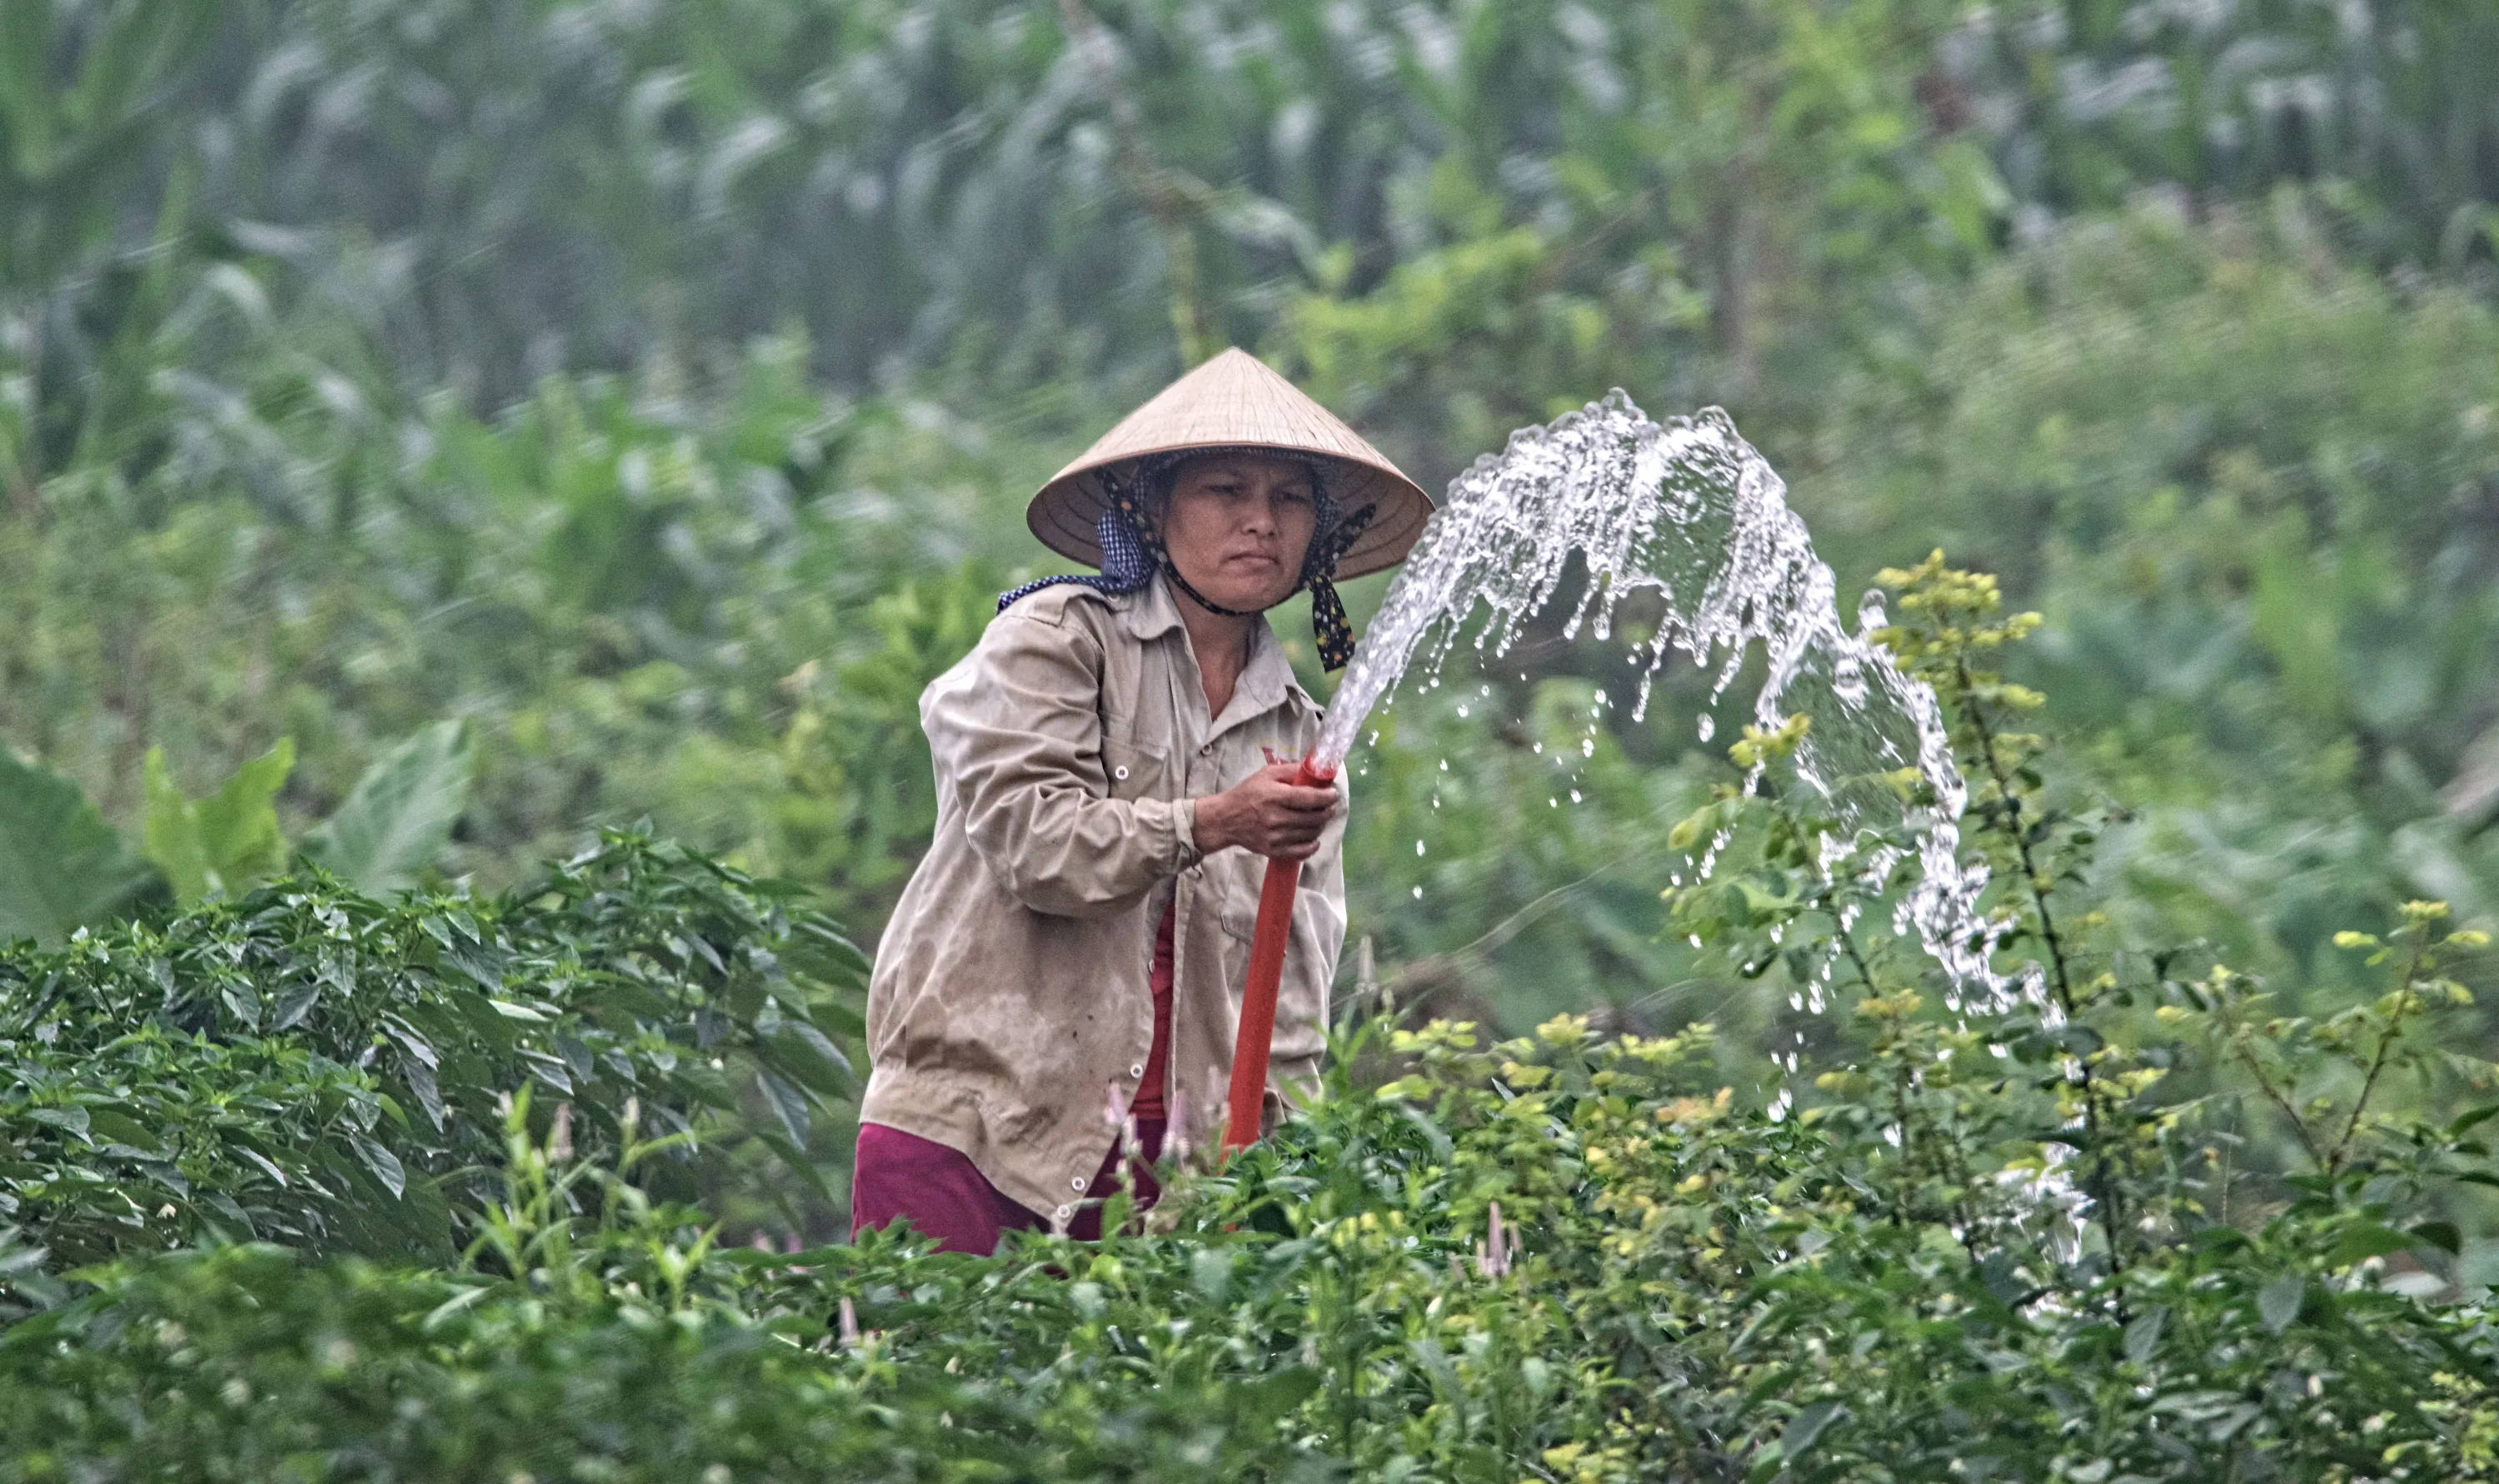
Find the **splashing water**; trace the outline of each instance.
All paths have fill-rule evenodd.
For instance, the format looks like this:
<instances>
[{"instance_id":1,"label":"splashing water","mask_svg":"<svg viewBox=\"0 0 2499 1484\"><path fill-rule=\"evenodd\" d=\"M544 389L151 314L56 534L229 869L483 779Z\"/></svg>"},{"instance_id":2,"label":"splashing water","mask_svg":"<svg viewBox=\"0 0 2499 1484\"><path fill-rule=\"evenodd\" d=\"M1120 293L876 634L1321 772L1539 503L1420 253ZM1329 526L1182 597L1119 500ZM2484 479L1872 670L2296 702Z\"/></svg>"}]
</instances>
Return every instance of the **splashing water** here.
<instances>
[{"instance_id":1,"label":"splashing water","mask_svg":"<svg viewBox=\"0 0 2499 1484\"><path fill-rule=\"evenodd\" d=\"M1656 673L1675 650L1715 673L1713 700L1734 682L1757 640L1768 661L1752 714L1765 730L1802 711L1812 722L1789 763L1795 782L1816 792L1842 828L1826 838L1822 868L1879 881L1899 857L1873 830L1903 822L1904 805L1879 775L1915 766L1934 802L1911 820L1923 877L1900 903L1895 928L1913 930L1958 987L1954 1009L2001 1010L2036 986L2007 983L1987 961L1996 936L1974 906L1987 873L1960 863L1958 821L1966 797L1933 692L1901 673L1868 635L1886 622L1877 596L1869 594L1852 634L1837 614L1833 570L1815 555L1803 522L1786 505L1784 482L1714 406L1692 417L1653 422L1620 390L1545 427L1525 429L1456 479L1373 620L1330 706L1312 761L1330 770L1342 764L1363 722L1415 665L1427 690L1474 619L1473 648L1499 658L1551 603L1575 553L1587 578L1562 632L1609 638L1623 598L1653 592L1666 610L1654 633L1630 645L1640 677L1630 719L1643 719ZM1764 769L1754 769L1745 789L1758 790Z\"/></svg>"}]
</instances>

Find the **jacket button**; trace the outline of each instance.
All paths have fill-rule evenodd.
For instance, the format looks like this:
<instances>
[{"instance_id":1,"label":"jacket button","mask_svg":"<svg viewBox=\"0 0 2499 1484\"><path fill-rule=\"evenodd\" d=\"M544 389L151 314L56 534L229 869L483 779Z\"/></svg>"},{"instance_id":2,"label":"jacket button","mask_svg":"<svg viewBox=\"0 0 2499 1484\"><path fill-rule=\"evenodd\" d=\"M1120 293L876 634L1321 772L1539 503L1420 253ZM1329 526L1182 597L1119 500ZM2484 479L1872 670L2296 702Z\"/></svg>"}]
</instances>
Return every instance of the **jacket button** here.
<instances>
[{"instance_id":1,"label":"jacket button","mask_svg":"<svg viewBox=\"0 0 2499 1484\"><path fill-rule=\"evenodd\" d=\"M1063 1205L1055 1210L1055 1217L1063 1222L1072 1216L1072 1207Z\"/></svg>"},{"instance_id":2,"label":"jacket button","mask_svg":"<svg viewBox=\"0 0 2499 1484\"><path fill-rule=\"evenodd\" d=\"M1124 765L1117 765L1114 770L1114 775L1117 780L1125 781L1129 776L1129 768Z\"/></svg>"},{"instance_id":3,"label":"jacket button","mask_svg":"<svg viewBox=\"0 0 2499 1484\"><path fill-rule=\"evenodd\" d=\"M1087 1188L1087 1181L1082 1177L1071 1178L1071 1189L1081 1192Z\"/></svg>"},{"instance_id":4,"label":"jacket button","mask_svg":"<svg viewBox=\"0 0 2499 1484\"><path fill-rule=\"evenodd\" d=\"M1141 1063L1132 1065L1129 1075L1133 1078L1143 1078L1145 1068Z\"/></svg>"},{"instance_id":5,"label":"jacket button","mask_svg":"<svg viewBox=\"0 0 2499 1484\"><path fill-rule=\"evenodd\" d=\"M1201 757L1211 756L1215 749L1213 743L1209 743L1201 746L1199 750Z\"/></svg>"}]
</instances>

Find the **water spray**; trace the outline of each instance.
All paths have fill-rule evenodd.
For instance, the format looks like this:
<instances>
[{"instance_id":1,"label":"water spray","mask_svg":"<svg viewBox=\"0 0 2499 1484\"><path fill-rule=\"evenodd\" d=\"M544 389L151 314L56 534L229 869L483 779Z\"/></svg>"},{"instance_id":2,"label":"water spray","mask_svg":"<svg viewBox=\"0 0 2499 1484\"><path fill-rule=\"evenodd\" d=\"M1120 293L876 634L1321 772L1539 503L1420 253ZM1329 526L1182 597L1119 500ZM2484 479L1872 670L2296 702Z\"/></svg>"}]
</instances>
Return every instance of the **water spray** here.
<instances>
[{"instance_id":1,"label":"water spray","mask_svg":"<svg viewBox=\"0 0 2499 1484\"><path fill-rule=\"evenodd\" d=\"M1995 1011L2028 998L2036 986L1996 974L1988 959L2000 934L1975 908L1987 872L1960 861L1958 820L1966 797L1934 694L1899 670L1871 633L1886 622L1878 600L1861 604L1854 633L1837 613L1834 577L1785 499L1785 484L1718 407L1658 423L1619 390L1548 425L1523 429L1454 480L1364 635L1295 782L1308 787L1332 784L1362 724L1420 658L1427 688L1471 624L1473 649L1494 659L1506 654L1530 619L1547 610L1575 556L1586 579L1563 634L1609 638L1623 597L1653 593L1665 609L1653 633L1631 644L1626 661L1639 671L1632 722L1643 719L1655 674L1676 651L1715 675L1712 699L1732 685L1758 641L1768 663L1752 711L1765 731L1802 712L1812 723L1784 767L1784 782L1811 790L1842 828L1828 840L1820 869L1878 879L1898 862L1894 847L1859 845L1857 825L1911 821L1922 872L1895 918L1947 972L1954 1010ZM1224 1144L1227 1152L1253 1143L1259 1130L1281 974L1300 870L1298 862L1269 861L1244 992ZM1910 807L1877 779L1904 767L1917 770L1930 802ZM1766 763L1747 775L1748 793L1762 786Z\"/></svg>"}]
</instances>

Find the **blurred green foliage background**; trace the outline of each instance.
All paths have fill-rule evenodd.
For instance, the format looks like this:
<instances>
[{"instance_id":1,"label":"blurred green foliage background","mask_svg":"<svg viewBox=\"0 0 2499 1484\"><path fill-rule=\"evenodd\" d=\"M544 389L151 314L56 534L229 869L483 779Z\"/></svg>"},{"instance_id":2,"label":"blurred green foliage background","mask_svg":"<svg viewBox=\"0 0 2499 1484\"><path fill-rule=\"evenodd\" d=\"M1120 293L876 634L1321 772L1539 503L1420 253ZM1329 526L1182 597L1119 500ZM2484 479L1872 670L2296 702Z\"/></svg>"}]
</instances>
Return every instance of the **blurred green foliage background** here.
<instances>
[{"instance_id":1,"label":"blurred green foliage background","mask_svg":"<svg viewBox=\"0 0 2499 1484\"><path fill-rule=\"evenodd\" d=\"M1255 349L1435 487L1509 434L1622 385L1656 415L1722 403L1787 477L1846 594L1940 544L2049 617L2022 675L2125 820L2103 843L2111 901L2152 938L2216 941L2299 1008L2351 994L2323 937L2424 895L2486 919L2499 887L2499 8L2471 0L0 0L0 747L76 781L123 834L291 739L296 763L273 800L286 839L334 815L369 767L431 724L464 722L477 776L438 871L502 889L600 824L633 821L807 884L869 940L925 841L933 804L914 699L977 635L1001 587L1056 566L1022 528L1024 496L1133 402L1223 343ZM1387 714L1360 767L1347 871L1375 994L1521 1026L1580 1007L1648 1029L1714 1016L1736 1053L1787 1043L1793 1010L1663 933L1664 830L1726 766L1694 737L1706 677L1671 672L1642 724L1616 708L1581 758L1589 693L1618 661L1558 634ZM1284 617L1308 683L1326 694L1298 614Z\"/></svg>"}]
</instances>

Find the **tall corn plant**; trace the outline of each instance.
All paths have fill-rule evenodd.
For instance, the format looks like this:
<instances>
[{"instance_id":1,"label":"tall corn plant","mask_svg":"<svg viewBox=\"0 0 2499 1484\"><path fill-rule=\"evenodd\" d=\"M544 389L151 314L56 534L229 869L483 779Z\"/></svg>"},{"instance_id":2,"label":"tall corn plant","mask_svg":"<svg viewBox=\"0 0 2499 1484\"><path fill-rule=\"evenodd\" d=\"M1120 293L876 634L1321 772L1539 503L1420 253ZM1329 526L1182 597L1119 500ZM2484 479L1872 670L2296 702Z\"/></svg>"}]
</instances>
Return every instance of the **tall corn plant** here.
<instances>
[{"instance_id":1,"label":"tall corn plant","mask_svg":"<svg viewBox=\"0 0 2499 1484\"><path fill-rule=\"evenodd\" d=\"M1995 146L2015 191L2027 202L2057 212L2113 205L2141 181L2168 181L2200 195L2251 197L2285 181L2337 181L2352 237L2381 262L2489 263L2499 236L2499 97L2489 85L2492 56L2499 55L2499 12L2479 0L2241 0L2234 4L2146 7L2116 0L2064 0L2032 8L1976 10L1944 47L1930 96L1962 119L1996 118Z\"/></svg>"},{"instance_id":2,"label":"tall corn plant","mask_svg":"<svg viewBox=\"0 0 2499 1484\"><path fill-rule=\"evenodd\" d=\"M173 116L160 107L211 31L222 7L218 0L166 7L134 0L0 0L0 480L18 512L30 513L45 469L84 436L86 418L47 408L47 394L75 376L82 344L71 307L104 290L127 219L152 216L151 189L164 179ZM142 272L143 294L154 281Z\"/></svg>"},{"instance_id":3,"label":"tall corn plant","mask_svg":"<svg viewBox=\"0 0 2499 1484\"><path fill-rule=\"evenodd\" d=\"M1701 316L1740 361L1764 351L1760 318L1857 243L1919 241L1927 215L1947 215L1946 239L1987 232L1984 159L1956 145L1927 162L1911 89L1945 13L1928 0L1624 7L1147 0L1069 4L698 0L668 7L420 0L379 9L343 0L295 0L240 21L207 109L232 145L204 188L217 212L285 226L305 263L371 242L395 268L373 281L396 358L498 402L559 366L612 366L806 323L824 370L857 387L904 370L973 366L984 385L1024 385L1073 371L1159 376L1181 352L1263 337L1293 291L1369 293L1395 266L1464 238L1518 228L1537 243L1528 285L1581 287L1563 328ZM1641 265L1607 296L1589 291L1630 257Z\"/></svg>"}]
</instances>

